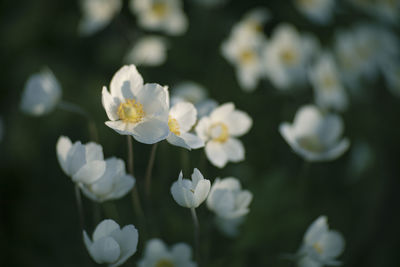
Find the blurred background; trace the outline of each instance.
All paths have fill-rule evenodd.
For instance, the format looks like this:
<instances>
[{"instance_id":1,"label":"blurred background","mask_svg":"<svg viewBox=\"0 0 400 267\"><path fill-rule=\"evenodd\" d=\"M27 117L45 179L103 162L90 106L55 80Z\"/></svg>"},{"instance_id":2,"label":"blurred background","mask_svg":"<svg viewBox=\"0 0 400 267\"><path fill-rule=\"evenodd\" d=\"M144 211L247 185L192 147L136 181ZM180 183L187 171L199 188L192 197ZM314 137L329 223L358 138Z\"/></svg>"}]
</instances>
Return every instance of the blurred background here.
<instances>
[{"instance_id":1,"label":"blurred background","mask_svg":"<svg viewBox=\"0 0 400 267\"><path fill-rule=\"evenodd\" d=\"M342 3L330 24L320 25L313 23L300 13L291 1L230 1L223 5L211 7L202 5L198 2L186 0L183 5L189 24L186 34L168 37L167 61L159 67L138 67L145 81L167 85L172 89L180 82L190 80L207 87L209 96L219 103L234 102L237 108L247 112L253 119L254 124L250 132L241 138L246 149L246 161L229 164L220 170L204 160L204 149L189 152L164 142L159 145L153 174L152 215L147 218L148 226L147 233L139 236L139 251L123 266L134 266L141 257L145 238L160 237L169 245L179 242L192 243L192 224L189 210L176 205L168 190L182 168L187 178L195 166L199 168L206 178L235 176L255 195L249 213L236 238L226 237L214 227L211 213L203 204L198 210L202 234L202 254L207 266L294 266L293 262L283 259L283 253L296 253L308 225L320 215L327 215L331 228L342 232L346 241L346 248L340 259L345 267L400 266L398 251L400 247L400 220L399 211L400 195L399 128L400 99L389 91L382 75L356 93L350 95L349 107L343 114L345 129L344 133L351 141L350 150L333 162L305 164L303 159L294 153L278 132L279 123L292 120L298 108L313 101L313 92L310 84L297 90L283 91L275 89L267 79L262 80L254 92L243 92L237 81L234 68L221 56L220 44L227 39L234 24L240 20L246 12L256 7L267 7L272 17L265 25L264 32L268 37L279 22L292 23L299 31L315 34L322 46L331 46L337 28L345 29L359 22L371 22L374 18L349 3ZM50 68L61 84L63 100L77 104L87 110L95 120L99 135L98 141L103 147L105 157L115 156L126 159L127 153L126 139L103 124L108 119L101 103L101 88L108 85L114 73L124 64L125 55L137 38L148 32L138 26L136 16L130 12L127 1L123 1L122 9L104 28L89 36L82 36L77 31L82 12L78 1L63 1L39 0L31 1L5 0L0 3L1 66L0 115L3 122L3 137L0 144L0 261L2 266L94 266L83 244L74 195L74 184L62 171L57 161L55 146L60 135L68 136L73 141L90 142L86 119L78 115L58 109L42 117L34 117L23 114L19 108L23 89L29 76L45 67ZM145 170L150 154L151 146L134 142L135 175L139 191L143 191ZM119 214L112 214L120 225L138 223L132 208L131 199L130 195L114 202ZM97 222L93 216L94 209L100 209L102 218L108 217L106 205L95 204L83 198L87 229L91 234ZM399 32L396 25L382 24L397 36Z\"/></svg>"}]
</instances>

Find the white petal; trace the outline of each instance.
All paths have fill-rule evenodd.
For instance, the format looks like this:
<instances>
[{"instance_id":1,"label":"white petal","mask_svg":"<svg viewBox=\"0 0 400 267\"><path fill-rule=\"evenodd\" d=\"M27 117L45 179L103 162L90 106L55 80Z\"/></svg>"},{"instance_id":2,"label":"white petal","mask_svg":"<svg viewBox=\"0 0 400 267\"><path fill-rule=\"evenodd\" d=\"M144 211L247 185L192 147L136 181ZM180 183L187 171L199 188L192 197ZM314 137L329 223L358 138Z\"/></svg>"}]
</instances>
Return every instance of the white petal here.
<instances>
[{"instance_id":1,"label":"white petal","mask_svg":"<svg viewBox=\"0 0 400 267\"><path fill-rule=\"evenodd\" d=\"M222 146L219 142L211 141L210 141L206 144L205 149L205 151L208 159L209 159L212 164L220 168L224 167L228 161L228 156L225 152Z\"/></svg>"},{"instance_id":2,"label":"white petal","mask_svg":"<svg viewBox=\"0 0 400 267\"><path fill-rule=\"evenodd\" d=\"M225 189L217 189L212 192L209 197L208 204L209 209L213 210L218 216L225 218L229 218L231 213L233 212L235 208L235 204L234 195L229 190Z\"/></svg>"},{"instance_id":3,"label":"white petal","mask_svg":"<svg viewBox=\"0 0 400 267\"><path fill-rule=\"evenodd\" d=\"M118 133L122 135L132 135L133 131L133 129L135 126L135 124L131 123L126 123L120 120L116 121L106 121L105 123L106 125L114 130Z\"/></svg>"},{"instance_id":4,"label":"white petal","mask_svg":"<svg viewBox=\"0 0 400 267\"><path fill-rule=\"evenodd\" d=\"M321 267L324 265L314 260L309 257L305 256L307 257L302 257L299 261L298 263L298 267Z\"/></svg>"},{"instance_id":5,"label":"white petal","mask_svg":"<svg viewBox=\"0 0 400 267\"><path fill-rule=\"evenodd\" d=\"M321 256L322 257L327 260L332 260L338 256L343 252L345 244L344 238L343 237L339 232L335 231L329 231L323 235L320 241L320 244L323 249L323 252Z\"/></svg>"},{"instance_id":6,"label":"white petal","mask_svg":"<svg viewBox=\"0 0 400 267\"><path fill-rule=\"evenodd\" d=\"M137 95L137 100L143 105L143 109L146 115L144 116L156 117L163 120L167 120L168 118L169 107L167 104L167 93L165 88L158 84L153 83L149 84L145 84L138 92Z\"/></svg>"},{"instance_id":7,"label":"white petal","mask_svg":"<svg viewBox=\"0 0 400 267\"><path fill-rule=\"evenodd\" d=\"M178 136L171 132L168 136L166 140L171 144L177 146L182 147L186 149L191 150L191 148L181 136Z\"/></svg>"},{"instance_id":8,"label":"white petal","mask_svg":"<svg viewBox=\"0 0 400 267\"><path fill-rule=\"evenodd\" d=\"M67 168L68 172L66 172L70 175L74 175L86 162L86 153L85 146L80 143L79 141L74 143L68 153L66 163L67 161Z\"/></svg>"},{"instance_id":9,"label":"white petal","mask_svg":"<svg viewBox=\"0 0 400 267\"><path fill-rule=\"evenodd\" d=\"M57 157L60 165L63 171L67 174L69 174L68 172L68 168L67 157L68 153L72 146L72 144L69 138L64 136L60 136L58 140L56 145Z\"/></svg>"},{"instance_id":10,"label":"white petal","mask_svg":"<svg viewBox=\"0 0 400 267\"><path fill-rule=\"evenodd\" d=\"M217 108L213 111L211 112L210 117L213 122L223 122L225 121L227 116L232 113L235 108L234 104L232 103L225 103Z\"/></svg>"},{"instance_id":11,"label":"white petal","mask_svg":"<svg viewBox=\"0 0 400 267\"><path fill-rule=\"evenodd\" d=\"M180 185L179 180L178 182L174 182L170 190L173 197L176 202L180 205L184 207L190 208L195 207L194 196L192 192Z\"/></svg>"},{"instance_id":12,"label":"white petal","mask_svg":"<svg viewBox=\"0 0 400 267\"><path fill-rule=\"evenodd\" d=\"M167 248L163 241L157 238L155 238L148 241L147 241L144 254L145 254L145 257L158 258L159 255L165 255L166 252L167 254Z\"/></svg>"},{"instance_id":13,"label":"white petal","mask_svg":"<svg viewBox=\"0 0 400 267\"><path fill-rule=\"evenodd\" d=\"M187 145L188 146L192 149L197 149L203 147L204 147L205 143L204 142L201 138L194 134L188 133L182 133L180 136L184 141Z\"/></svg>"},{"instance_id":14,"label":"white petal","mask_svg":"<svg viewBox=\"0 0 400 267\"><path fill-rule=\"evenodd\" d=\"M111 233L117 229L121 228L120 227L116 222L110 219L105 219L107 220L103 220L100 224L98 224L94 232L93 233L93 241L96 241L102 238L110 235L110 233Z\"/></svg>"},{"instance_id":15,"label":"white petal","mask_svg":"<svg viewBox=\"0 0 400 267\"><path fill-rule=\"evenodd\" d=\"M317 243L326 232L327 234L328 228L327 220L326 216L320 216L309 226L305 234L304 239L305 243L310 245L312 246L316 241Z\"/></svg>"},{"instance_id":16,"label":"white petal","mask_svg":"<svg viewBox=\"0 0 400 267\"><path fill-rule=\"evenodd\" d=\"M171 252L173 256L173 258L180 260L178 261L186 262L191 260L192 254L192 250L190 246L185 243L178 243L172 246Z\"/></svg>"},{"instance_id":17,"label":"white petal","mask_svg":"<svg viewBox=\"0 0 400 267\"><path fill-rule=\"evenodd\" d=\"M319 130L319 136L323 142L324 144L329 145L333 144L342 135L343 131L343 124L342 120L339 116L332 114L330 114L325 117L323 122Z\"/></svg>"},{"instance_id":18,"label":"white petal","mask_svg":"<svg viewBox=\"0 0 400 267\"><path fill-rule=\"evenodd\" d=\"M107 115L110 120L114 121L119 119L119 117L117 113L120 102L119 98L111 96L106 87L104 86L102 90L102 104L105 110Z\"/></svg>"},{"instance_id":19,"label":"white petal","mask_svg":"<svg viewBox=\"0 0 400 267\"><path fill-rule=\"evenodd\" d=\"M333 160L339 157L347 151L350 145L350 142L346 137L339 142L338 143L333 145L329 150L325 151L323 154L319 155L318 160L322 161Z\"/></svg>"},{"instance_id":20,"label":"white petal","mask_svg":"<svg viewBox=\"0 0 400 267\"><path fill-rule=\"evenodd\" d=\"M231 135L236 136L240 136L247 133L250 129L252 125L252 119L247 113L240 111L235 110L226 118L228 119L224 122L228 127L230 136Z\"/></svg>"},{"instance_id":21,"label":"white petal","mask_svg":"<svg viewBox=\"0 0 400 267\"><path fill-rule=\"evenodd\" d=\"M116 184L114 189L110 197L110 199L117 199L122 197L131 191L131 190L135 184L135 179L130 175L125 175L119 178L119 182Z\"/></svg>"},{"instance_id":22,"label":"white petal","mask_svg":"<svg viewBox=\"0 0 400 267\"><path fill-rule=\"evenodd\" d=\"M120 256L120 252L121 253L119 244L111 237L104 237L94 242L90 248L89 251L92 257L96 262L97 263L101 264L102 263L112 263L116 261Z\"/></svg>"},{"instance_id":23,"label":"white petal","mask_svg":"<svg viewBox=\"0 0 400 267\"><path fill-rule=\"evenodd\" d=\"M105 170L106 166L106 165L105 161L97 160L96 160L88 163L87 163L83 166L73 175L72 179L74 182L78 182L86 184L90 184L99 179L103 174Z\"/></svg>"},{"instance_id":24,"label":"white petal","mask_svg":"<svg viewBox=\"0 0 400 267\"><path fill-rule=\"evenodd\" d=\"M111 81L110 86L111 95L120 99L120 101L124 101L124 99L134 99L139 90L143 85L143 78L139 73L134 65L125 65L116 72Z\"/></svg>"},{"instance_id":25,"label":"white petal","mask_svg":"<svg viewBox=\"0 0 400 267\"><path fill-rule=\"evenodd\" d=\"M197 117L197 113L196 109L192 103L188 102L180 102L176 104L170 109L169 116L177 120L179 127L180 133L187 132L192 128L196 121Z\"/></svg>"},{"instance_id":26,"label":"white petal","mask_svg":"<svg viewBox=\"0 0 400 267\"><path fill-rule=\"evenodd\" d=\"M104 160L103 151L102 146L98 144L91 142L90 142L86 144L85 145L86 154L85 152L86 162L89 162L95 160Z\"/></svg>"},{"instance_id":27,"label":"white petal","mask_svg":"<svg viewBox=\"0 0 400 267\"><path fill-rule=\"evenodd\" d=\"M210 185L211 187L210 181L206 179L204 179L199 181L195 189L194 196L195 206L196 204L195 208L199 206L201 203L205 201L207 197L210 190Z\"/></svg>"},{"instance_id":28,"label":"white petal","mask_svg":"<svg viewBox=\"0 0 400 267\"><path fill-rule=\"evenodd\" d=\"M300 108L296 113L293 125L293 129L294 129L297 136L312 135L313 135L319 132L318 131L323 120L323 117L319 109L314 106L310 105L308 105Z\"/></svg>"},{"instance_id":29,"label":"white petal","mask_svg":"<svg viewBox=\"0 0 400 267\"><path fill-rule=\"evenodd\" d=\"M196 133L202 140L207 141L209 138L209 134L208 134L210 127L212 123L210 118L208 117L205 117L201 118L197 125L195 129Z\"/></svg>"},{"instance_id":30,"label":"white petal","mask_svg":"<svg viewBox=\"0 0 400 267\"><path fill-rule=\"evenodd\" d=\"M242 142L235 138L229 138L226 142L222 144L222 148L227 156L229 161L236 162L238 162L244 160L245 154L244 146L243 146Z\"/></svg>"},{"instance_id":31,"label":"white petal","mask_svg":"<svg viewBox=\"0 0 400 267\"><path fill-rule=\"evenodd\" d=\"M122 231L115 231L111 233L111 235L118 243L120 247L121 251L120 257L117 262L116 262L109 266L110 267L116 267L122 264L130 257L135 253L137 249L138 239L139 239L138 230L132 225L127 225L120 230Z\"/></svg>"},{"instance_id":32,"label":"white petal","mask_svg":"<svg viewBox=\"0 0 400 267\"><path fill-rule=\"evenodd\" d=\"M191 176L193 187L196 187L199 181L204 180L204 177L200 171L196 168L195 167Z\"/></svg>"},{"instance_id":33,"label":"white petal","mask_svg":"<svg viewBox=\"0 0 400 267\"><path fill-rule=\"evenodd\" d=\"M245 190L241 192L236 196L236 205L238 209L247 209L252 200L253 196L251 192L247 190Z\"/></svg>"},{"instance_id":34,"label":"white petal","mask_svg":"<svg viewBox=\"0 0 400 267\"><path fill-rule=\"evenodd\" d=\"M142 143L149 144L153 144L163 140L166 139L169 134L169 129L168 125L166 121L161 121L157 119L150 119L148 120L143 122L137 125L133 128L133 131L132 136L138 141Z\"/></svg>"}]
</instances>

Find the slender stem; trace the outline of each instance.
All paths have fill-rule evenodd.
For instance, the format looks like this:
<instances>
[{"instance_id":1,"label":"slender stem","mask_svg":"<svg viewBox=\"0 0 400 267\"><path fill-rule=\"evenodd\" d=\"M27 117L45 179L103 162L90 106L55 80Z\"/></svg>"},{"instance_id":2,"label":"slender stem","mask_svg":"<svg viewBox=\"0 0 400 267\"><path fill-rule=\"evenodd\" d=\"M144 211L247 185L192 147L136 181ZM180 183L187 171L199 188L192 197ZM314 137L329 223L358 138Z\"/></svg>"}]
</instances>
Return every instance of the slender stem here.
<instances>
[{"instance_id":1,"label":"slender stem","mask_svg":"<svg viewBox=\"0 0 400 267\"><path fill-rule=\"evenodd\" d=\"M78 185L75 185L75 194L76 202L78 210L79 217L81 229L84 230L85 223L84 216L82 201L80 191Z\"/></svg>"},{"instance_id":2,"label":"slender stem","mask_svg":"<svg viewBox=\"0 0 400 267\"><path fill-rule=\"evenodd\" d=\"M133 177L134 175L134 166L133 161L134 163L133 146L132 137L128 135L127 134L128 151L128 171Z\"/></svg>"},{"instance_id":3,"label":"slender stem","mask_svg":"<svg viewBox=\"0 0 400 267\"><path fill-rule=\"evenodd\" d=\"M152 172L154 164L157 147L158 143L154 143L152 147L150 157L147 168L146 173L145 179L146 193L147 197L151 196L150 195L151 189L151 184Z\"/></svg>"},{"instance_id":4,"label":"slender stem","mask_svg":"<svg viewBox=\"0 0 400 267\"><path fill-rule=\"evenodd\" d=\"M195 208L191 208L191 212L194 225L194 246L196 262L197 262L198 266L201 266L200 261L200 230L199 223Z\"/></svg>"}]
</instances>

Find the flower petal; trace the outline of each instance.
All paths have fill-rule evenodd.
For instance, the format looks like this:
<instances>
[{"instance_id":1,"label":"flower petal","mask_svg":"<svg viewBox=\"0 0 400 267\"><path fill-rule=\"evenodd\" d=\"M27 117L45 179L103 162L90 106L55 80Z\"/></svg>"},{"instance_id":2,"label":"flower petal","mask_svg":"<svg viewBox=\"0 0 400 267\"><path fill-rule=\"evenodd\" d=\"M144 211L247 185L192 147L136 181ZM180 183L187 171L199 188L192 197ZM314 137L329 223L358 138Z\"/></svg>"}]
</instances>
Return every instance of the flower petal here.
<instances>
[{"instance_id":1,"label":"flower petal","mask_svg":"<svg viewBox=\"0 0 400 267\"><path fill-rule=\"evenodd\" d=\"M252 125L252 120L250 116L247 113L240 111L235 110L228 116L226 121L225 122L228 127L229 131L229 134L235 136L239 136L243 135L249 131Z\"/></svg>"},{"instance_id":2,"label":"flower petal","mask_svg":"<svg viewBox=\"0 0 400 267\"><path fill-rule=\"evenodd\" d=\"M202 140L207 141L209 138L209 130L212 123L210 118L208 117L204 117L200 119L200 120L197 124L197 125L195 129L196 133Z\"/></svg>"},{"instance_id":3,"label":"flower petal","mask_svg":"<svg viewBox=\"0 0 400 267\"><path fill-rule=\"evenodd\" d=\"M156 117L162 120L168 120L169 107L167 104L167 97L168 93L165 88L158 84L152 83L148 83L143 86L137 93L137 100L143 105L143 109L147 117Z\"/></svg>"},{"instance_id":4,"label":"flower petal","mask_svg":"<svg viewBox=\"0 0 400 267\"><path fill-rule=\"evenodd\" d=\"M72 144L69 138L64 136L60 136L57 142L56 147L57 157L60 165L63 171L67 174L69 174L68 171L68 167L67 156L72 146Z\"/></svg>"},{"instance_id":5,"label":"flower petal","mask_svg":"<svg viewBox=\"0 0 400 267\"><path fill-rule=\"evenodd\" d=\"M116 72L111 81L110 86L111 95L120 99L120 101L124 101L126 99L134 99L136 95L143 85L143 78L139 73L134 65L125 65Z\"/></svg>"},{"instance_id":6,"label":"flower petal","mask_svg":"<svg viewBox=\"0 0 400 267\"><path fill-rule=\"evenodd\" d=\"M110 233L111 233L117 229L121 228L120 227L115 221L110 219L105 219L107 220L103 220L100 224L98 224L94 232L92 237L94 242L102 238L110 235Z\"/></svg>"},{"instance_id":7,"label":"flower petal","mask_svg":"<svg viewBox=\"0 0 400 267\"><path fill-rule=\"evenodd\" d=\"M110 94L105 86L104 86L102 90L102 104L104 108L109 119L113 121L118 120L119 118L118 113L117 115L119 105L120 103L120 99L116 97L115 98Z\"/></svg>"},{"instance_id":8,"label":"flower petal","mask_svg":"<svg viewBox=\"0 0 400 267\"><path fill-rule=\"evenodd\" d=\"M345 244L344 238L343 237L339 232L335 231L329 231L323 235L320 241L320 244L323 249L323 251L321 257L324 259L329 260L333 260L343 252Z\"/></svg>"},{"instance_id":9,"label":"flower petal","mask_svg":"<svg viewBox=\"0 0 400 267\"><path fill-rule=\"evenodd\" d=\"M190 133L182 133L180 136L188 146L192 149L197 149L203 147L204 147L205 143L204 142L201 138L194 134Z\"/></svg>"},{"instance_id":10,"label":"flower petal","mask_svg":"<svg viewBox=\"0 0 400 267\"><path fill-rule=\"evenodd\" d=\"M169 134L169 128L167 122L156 119L150 119L148 120L136 125L133 129L133 131L132 136L138 141L142 143L149 144L153 144L163 140L166 139Z\"/></svg>"},{"instance_id":11,"label":"flower petal","mask_svg":"<svg viewBox=\"0 0 400 267\"><path fill-rule=\"evenodd\" d=\"M242 142L235 138L229 138L226 142L222 144L222 148L227 156L229 161L236 162L238 162L244 160L245 156L245 151Z\"/></svg>"},{"instance_id":12,"label":"flower petal","mask_svg":"<svg viewBox=\"0 0 400 267\"><path fill-rule=\"evenodd\" d=\"M211 112L210 117L213 122L218 122L223 121L223 123L226 119L226 117L234 111L235 107L233 103L229 102L222 105L215 109Z\"/></svg>"},{"instance_id":13,"label":"flower petal","mask_svg":"<svg viewBox=\"0 0 400 267\"><path fill-rule=\"evenodd\" d=\"M222 146L221 143L214 141L209 141L206 145L205 147L205 151L208 159L209 159L212 164L220 168L224 167L228 161L228 155L226 155L225 151Z\"/></svg>"},{"instance_id":14,"label":"flower petal","mask_svg":"<svg viewBox=\"0 0 400 267\"><path fill-rule=\"evenodd\" d=\"M304 236L304 242L312 246L315 242L318 242L321 238L328 230L327 217L325 216L320 216L309 226Z\"/></svg>"},{"instance_id":15,"label":"flower petal","mask_svg":"<svg viewBox=\"0 0 400 267\"><path fill-rule=\"evenodd\" d=\"M86 153L85 146L80 143L79 141L74 143L68 153L66 163L67 161L67 173L71 176L75 174L86 162Z\"/></svg>"},{"instance_id":16,"label":"flower petal","mask_svg":"<svg viewBox=\"0 0 400 267\"><path fill-rule=\"evenodd\" d=\"M120 257L119 257L118 261L110 265L109 267L116 267L122 264L130 257L135 253L137 249L138 239L139 239L138 230L132 225L127 225L120 230L122 231L115 231L111 233L111 235L118 243L120 247L121 251Z\"/></svg>"},{"instance_id":17,"label":"flower petal","mask_svg":"<svg viewBox=\"0 0 400 267\"><path fill-rule=\"evenodd\" d=\"M199 181L195 189L194 196L194 201L195 205L194 208L196 208L203 202L204 202L208 195L210 190L211 185L209 180L205 179L203 179Z\"/></svg>"},{"instance_id":18,"label":"flower petal","mask_svg":"<svg viewBox=\"0 0 400 267\"><path fill-rule=\"evenodd\" d=\"M103 151L103 149L101 145L92 142L88 142L90 143L85 144L85 148L86 152L85 154L86 162L89 162L95 160L104 160Z\"/></svg>"},{"instance_id":19,"label":"flower petal","mask_svg":"<svg viewBox=\"0 0 400 267\"><path fill-rule=\"evenodd\" d=\"M178 136L171 132L168 136L166 140L171 144L177 146L182 147L186 149L191 150L191 148L185 141L181 136Z\"/></svg>"},{"instance_id":20,"label":"flower petal","mask_svg":"<svg viewBox=\"0 0 400 267\"><path fill-rule=\"evenodd\" d=\"M99 179L103 174L105 170L106 166L106 165L105 161L97 160L87 163L83 166L72 176L72 181L86 184L90 184Z\"/></svg>"},{"instance_id":21,"label":"flower petal","mask_svg":"<svg viewBox=\"0 0 400 267\"><path fill-rule=\"evenodd\" d=\"M134 178L130 175L125 175L120 177L118 183L116 184L114 189L112 193L109 198L110 199L117 199L122 197L128 193L132 189L135 184L135 178Z\"/></svg>"},{"instance_id":22,"label":"flower petal","mask_svg":"<svg viewBox=\"0 0 400 267\"><path fill-rule=\"evenodd\" d=\"M111 237L105 237L93 242L92 246L89 248L89 252L92 257L95 261L95 262L100 264L103 263L112 263L116 261L120 256L121 253L119 244Z\"/></svg>"},{"instance_id":23,"label":"flower petal","mask_svg":"<svg viewBox=\"0 0 400 267\"><path fill-rule=\"evenodd\" d=\"M182 133L187 132L192 128L196 121L197 117L197 111L195 107L192 103L188 102L179 102L172 107L169 112L169 116L177 120L179 127L180 132Z\"/></svg>"}]
</instances>

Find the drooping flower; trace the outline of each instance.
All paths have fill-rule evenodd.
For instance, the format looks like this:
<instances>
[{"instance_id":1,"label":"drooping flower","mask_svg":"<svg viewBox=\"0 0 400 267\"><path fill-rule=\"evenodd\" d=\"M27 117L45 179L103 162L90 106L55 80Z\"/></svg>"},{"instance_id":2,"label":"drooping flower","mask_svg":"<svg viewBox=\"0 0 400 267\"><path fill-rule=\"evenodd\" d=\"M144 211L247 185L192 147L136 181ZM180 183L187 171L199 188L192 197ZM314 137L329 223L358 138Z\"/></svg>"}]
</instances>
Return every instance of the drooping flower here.
<instances>
[{"instance_id":1,"label":"drooping flower","mask_svg":"<svg viewBox=\"0 0 400 267\"><path fill-rule=\"evenodd\" d=\"M83 35L89 35L94 33L102 29L107 25L108 25L115 15L121 11L122 5L122 0L81 0L81 8L83 13L83 17L80 22L79 27L79 32Z\"/></svg>"},{"instance_id":2,"label":"drooping flower","mask_svg":"<svg viewBox=\"0 0 400 267\"><path fill-rule=\"evenodd\" d=\"M192 103L186 102L179 102L173 106L170 110L169 115L168 126L169 124L170 133L167 138L167 140L170 144L182 147L188 149L188 150L200 148L204 146L204 142L201 138L196 135L189 132L190 130L196 122L197 117L197 113L196 109Z\"/></svg>"},{"instance_id":3,"label":"drooping flower","mask_svg":"<svg viewBox=\"0 0 400 267\"><path fill-rule=\"evenodd\" d=\"M135 179L130 174L126 174L125 165L124 161L113 157L105 160L106 166L105 172L103 174L100 178L91 184L85 185L81 185L81 189L86 196L91 199L98 202L103 202L109 200L117 199L122 197L128 193L131 190L135 183Z\"/></svg>"},{"instance_id":4,"label":"drooping flower","mask_svg":"<svg viewBox=\"0 0 400 267\"><path fill-rule=\"evenodd\" d=\"M128 53L125 59L126 63L132 63L138 66L140 65L147 66L160 66L166 61L167 57L167 41L163 37L155 36L150 35L143 37L136 42L132 48Z\"/></svg>"},{"instance_id":5,"label":"drooping flower","mask_svg":"<svg viewBox=\"0 0 400 267\"><path fill-rule=\"evenodd\" d=\"M264 52L264 62L267 76L274 86L279 89L286 90L296 85L296 86L303 85L307 80L307 70L313 55L318 47L316 39L312 35L300 34L291 24L280 24L274 31L270 40L265 47Z\"/></svg>"},{"instance_id":6,"label":"drooping flower","mask_svg":"<svg viewBox=\"0 0 400 267\"><path fill-rule=\"evenodd\" d=\"M349 147L350 143L347 138L340 139L343 131L343 123L341 118L337 115L329 113L325 113L313 105L308 105L300 108L297 112L293 124L285 122L280 125L279 130L282 136L295 152L306 160L309 161L327 161L336 159L344 153Z\"/></svg>"},{"instance_id":7,"label":"drooping flower","mask_svg":"<svg viewBox=\"0 0 400 267\"><path fill-rule=\"evenodd\" d=\"M309 72L309 77L314 90L314 96L316 104L320 107L326 109L331 109L339 111L342 111L346 109L348 102L347 95L343 86L340 79L340 75L333 56L330 52L326 52L321 54L316 62L312 67Z\"/></svg>"},{"instance_id":8,"label":"drooping flower","mask_svg":"<svg viewBox=\"0 0 400 267\"><path fill-rule=\"evenodd\" d=\"M35 116L40 116L51 112L57 105L61 98L62 92L61 87L58 81L52 72L52 71L46 68L39 73L34 74L30 76L25 85L20 106L21 110L27 114Z\"/></svg>"},{"instance_id":9,"label":"drooping flower","mask_svg":"<svg viewBox=\"0 0 400 267\"><path fill-rule=\"evenodd\" d=\"M147 144L152 144L160 141L166 138L169 134L168 119L168 93L167 89L157 84L143 84L143 79L134 65L129 65L121 68L113 77L110 84L110 93L104 85L102 92L102 103L105 110L110 121L105 122L106 125L122 135L130 135L138 141Z\"/></svg>"},{"instance_id":10,"label":"drooping flower","mask_svg":"<svg viewBox=\"0 0 400 267\"><path fill-rule=\"evenodd\" d=\"M110 219L105 219L96 227L91 240L85 230L83 231L84 243L90 255L97 264L106 264L110 267L116 267L122 264L137 251L138 239L138 232L134 225L127 225L122 228L114 221Z\"/></svg>"},{"instance_id":11,"label":"drooping flower","mask_svg":"<svg viewBox=\"0 0 400 267\"><path fill-rule=\"evenodd\" d=\"M68 137L60 136L57 142L56 149L59 164L66 175L70 176L75 183L91 184L100 178L105 173L106 165L103 155L102 147L96 143L90 142L86 144L83 144L79 141L72 143Z\"/></svg>"},{"instance_id":12,"label":"drooping flower","mask_svg":"<svg viewBox=\"0 0 400 267\"><path fill-rule=\"evenodd\" d=\"M339 232L333 230L329 230L327 222L327 218L324 216L320 216L310 225L305 234L303 239L303 243L298 253L300 257L299 263L298 263L300 267L321 267L325 265L329 265L334 266L340 265L340 262L335 259L343 252L345 244L344 238L342 236Z\"/></svg>"},{"instance_id":13,"label":"drooping flower","mask_svg":"<svg viewBox=\"0 0 400 267\"><path fill-rule=\"evenodd\" d=\"M309 19L316 23L321 24L326 24L330 22L331 22L335 5L335 0L294 0L295 5L301 13L302 13Z\"/></svg>"},{"instance_id":14,"label":"drooping flower","mask_svg":"<svg viewBox=\"0 0 400 267\"><path fill-rule=\"evenodd\" d=\"M154 238L148 241L146 244L143 258L138 262L138 267L195 267L198 265L191 260L192 256L192 250L190 246L184 243L178 243L174 245L169 249L162 240Z\"/></svg>"},{"instance_id":15,"label":"drooping flower","mask_svg":"<svg viewBox=\"0 0 400 267\"><path fill-rule=\"evenodd\" d=\"M198 136L206 142L205 149L207 157L212 164L220 168L224 167L228 161L238 162L244 159L245 155L245 150L241 141L236 138L243 135L249 131L252 125L252 120L247 113L235 109L234 103L226 103L213 110L210 116L204 117L199 121L195 129Z\"/></svg>"},{"instance_id":16,"label":"drooping flower","mask_svg":"<svg viewBox=\"0 0 400 267\"><path fill-rule=\"evenodd\" d=\"M133 13L137 16L139 25L145 29L150 30L159 30L171 35L181 35L187 30L188 24L187 18L183 11L182 4L182 0L130 0L130 7Z\"/></svg>"},{"instance_id":17,"label":"drooping flower","mask_svg":"<svg viewBox=\"0 0 400 267\"><path fill-rule=\"evenodd\" d=\"M207 197L210 190L211 185L209 180L205 179L198 169L196 167L191 175L191 180L187 179L183 179L182 170L179 175L178 180L173 183L170 190L173 197L176 202L181 206L188 208L197 208L201 203L205 201Z\"/></svg>"}]
</instances>

